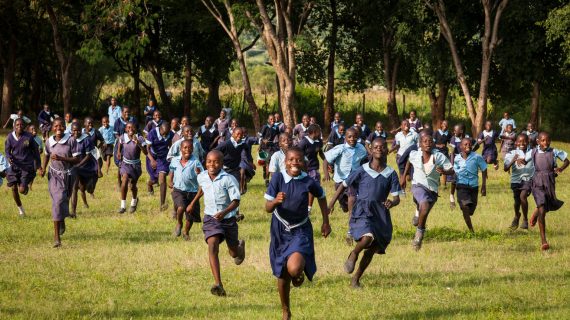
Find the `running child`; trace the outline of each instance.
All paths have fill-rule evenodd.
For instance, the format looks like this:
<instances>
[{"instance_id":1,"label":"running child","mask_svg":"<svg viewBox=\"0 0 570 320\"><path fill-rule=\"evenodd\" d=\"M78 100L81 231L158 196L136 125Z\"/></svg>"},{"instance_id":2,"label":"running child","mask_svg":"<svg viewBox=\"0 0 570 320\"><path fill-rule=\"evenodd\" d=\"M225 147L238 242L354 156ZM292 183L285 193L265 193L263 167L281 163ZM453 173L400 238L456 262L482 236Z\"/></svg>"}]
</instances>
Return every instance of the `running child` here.
<instances>
[{"instance_id":1,"label":"running child","mask_svg":"<svg viewBox=\"0 0 570 320\"><path fill-rule=\"evenodd\" d=\"M44 176L49 162L48 181L48 188L52 202L52 217L54 224L54 249L61 246L61 236L65 233L66 229L65 218L69 216L69 200L71 195L74 182L74 175L72 171L73 166L81 161L79 157L74 157L73 154L76 149L76 140L70 135L65 133L65 124L62 119L58 118L52 122L52 131L54 134L48 140L46 144L46 151L40 175Z\"/></svg>"},{"instance_id":2,"label":"running child","mask_svg":"<svg viewBox=\"0 0 570 320\"><path fill-rule=\"evenodd\" d=\"M418 134L414 131L410 129L410 125L408 120L402 120L400 128L400 132L397 133L395 137L395 145L390 149L388 153L391 153L397 151L396 157L396 161L399 169L399 173L401 177L404 173L406 163L407 159L401 157L407 150L409 148L417 144L418 140ZM407 178L409 181L411 178L411 174Z\"/></svg>"},{"instance_id":3,"label":"running child","mask_svg":"<svg viewBox=\"0 0 570 320\"><path fill-rule=\"evenodd\" d=\"M120 117L114 122L113 128L113 132L115 136L115 141L125 133L126 124L129 122L132 122L136 124L136 120L130 114L130 109L128 106L124 106L121 113ZM114 161L117 167L121 166L120 165L120 161L116 158L116 154L117 154L116 150L118 146L115 143L114 150ZM120 170L117 170L117 182L120 187L121 181Z\"/></svg>"},{"instance_id":4,"label":"running child","mask_svg":"<svg viewBox=\"0 0 570 320\"><path fill-rule=\"evenodd\" d=\"M364 144L366 140L371 133L371 131L368 126L364 123L364 118L362 114L358 113L357 112L355 119L355 124L352 126L358 128L360 132L360 134L358 138L361 139L362 143Z\"/></svg>"},{"instance_id":5,"label":"running child","mask_svg":"<svg viewBox=\"0 0 570 320\"><path fill-rule=\"evenodd\" d=\"M27 195L29 190L29 185L32 184L36 176L36 172L38 169L41 175L42 171L39 147L31 133L24 131L25 125L23 118L19 118L14 121L14 129L7 137L5 143L5 154L10 166L6 171L7 186L11 188L13 198L18 208L20 217L25 217L25 212L20 198L20 194Z\"/></svg>"},{"instance_id":6,"label":"running child","mask_svg":"<svg viewBox=\"0 0 570 320\"><path fill-rule=\"evenodd\" d=\"M193 145L193 155L196 159L202 163L204 160L205 153L198 139L194 137L194 131L191 126L187 125L181 128L181 133L182 139L180 139L175 142L173 141L172 145L169 150L167 156L166 160L170 162L172 158L180 156L180 151L181 143L186 140L191 141Z\"/></svg>"},{"instance_id":7,"label":"running child","mask_svg":"<svg viewBox=\"0 0 570 320\"><path fill-rule=\"evenodd\" d=\"M240 194L243 190L242 186L246 181L242 181L240 171L240 164L243 156L247 156L251 157L251 154L247 155L247 146L243 140L243 132L241 126L233 130L232 137L228 140L218 145L215 149L219 151L224 155L223 162L223 168L225 172L231 175L239 181L240 189ZM251 158L250 161L254 161Z\"/></svg>"},{"instance_id":8,"label":"running child","mask_svg":"<svg viewBox=\"0 0 570 320\"><path fill-rule=\"evenodd\" d=\"M43 107L42 111L38 114L38 120L40 129L42 133L42 138L45 142L48 138L51 130L51 124L54 118L54 117L51 113L50 108L48 104L44 104Z\"/></svg>"},{"instance_id":9,"label":"running child","mask_svg":"<svg viewBox=\"0 0 570 320\"><path fill-rule=\"evenodd\" d=\"M529 142L529 137L525 134L518 134L516 142L516 149L511 151L505 156L504 163L504 171L507 172L511 171L511 180L510 178L511 190L513 191L515 216L511 224L510 229L514 231L518 228L522 212L523 221L519 228L528 230L528 197L531 193L532 189L531 181L534 173L534 165L532 160L526 161L527 157Z\"/></svg>"},{"instance_id":10,"label":"running child","mask_svg":"<svg viewBox=\"0 0 570 320\"><path fill-rule=\"evenodd\" d=\"M37 130L35 125L34 124L30 124L27 128L27 130L32 136L34 140L38 146L39 153L42 154L44 149L44 146L43 139L38 136L37 135Z\"/></svg>"},{"instance_id":11,"label":"running child","mask_svg":"<svg viewBox=\"0 0 570 320\"><path fill-rule=\"evenodd\" d=\"M218 140L218 145L225 141L226 141L225 137L229 127L230 123L226 116L226 111L222 109L220 112L219 118L216 119L214 123L214 127L218 130L220 138Z\"/></svg>"},{"instance_id":12,"label":"running child","mask_svg":"<svg viewBox=\"0 0 570 320\"><path fill-rule=\"evenodd\" d=\"M113 158L113 153L115 141L114 129L110 125L109 118L105 115L102 119L102 125L98 130L101 134L104 140L104 142L101 148L101 156L103 161L106 165L106 174L108 174L111 161L112 156ZM102 164L101 169L102 171Z\"/></svg>"},{"instance_id":13,"label":"running child","mask_svg":"<svg viewBox=\"0 0 570 320\"><path fill-rule=\"evenodd\" d=\"M23 112L22 110L18 110L16 114L11 114L4 125L3 128L6 128L11 120L12 122L13 120L13 128L15 124L15 120L22 119L25 125L25 126L31 123L31 121L28 117L24 116Z\"/></svg>"},{"instance_id":14,"label":"running child","mask_svg":"<svg viewBox=\"0 0 570 320\"><path fill-rule=\"evenodd\" d=\"M527 124L527 128L526 130L521 133L523 133L527 135L529 139L529 147L532 149L534 149L537 145L538 132L536 130L534 123L530 122Z\"/></svg>"},{"instance_id":15,"label":"running child","mask_svg":"<svg viewBox=\"0 0 570 320\"><path fill-rule=\"evenodd\" d=\"M418 133L423 129L423 126L421 121L418 117L417 119L417 113L415 110L411 110L409 113L409 117L408 121L410 126L410 130L412 130Z\"/></svg>"},{"instance_id":16,"label":"running child","mask_svg":"<svg viewBox=\"0 0 570 320\"><path fill-rule=\"evenodd\" d=\"M515 149L514 143L515 145L516 135L514 131L513 133L513 126L509 123L500 137L502 141L501 146L501 153L502 159L504 159L506 154L511 151Z\"/></svg>"},{"instance_id":17,"label":"running child","mask_svg":"<svg viewBox=\"0 0 570 320\"><path fill-rule=\"evenodd\" d=\"M146 138L147 155L146 168L149 175L149 180L147 184L147 187L149 194L154 195L154 189L152 185L159 184L160 190L160 210L163 211L168 208L166 201L166 190L167 186L166 181L166 177L169 171L169 164L166 158L172 142L173 134L168 123L169 122L163 122L160 126L151 131Z\"/></svg>"},{"instance_id":18,"label":"running child","mask_svg":"<svg viewBox=\"0 0 570 320\"><path fill-rule=\"evenodd\" d=\"M241 127L243 134L242 140L245 146L244 150L241 155L240 167L240 191L243 196L247 191L247 185L255 175L256 166L253 162L252 151L252 146L258 143L258 139L251 137L247 137L247 128ZM244 219L244 215L238 212L236 216L238 222Z\"/></svg>"},{"instance_id":19,"label":"running child","mask_svg":"<svg viewBox=\"0 0 570 320\"><path fill-rule=\"evenodd\" d=\"M391 241L393 228L391 220L390 209L399 204L401 191L396 172L387 165L387 152L386 143L382 138L377 138L372 141L372 160L351 173L338 189L327 207L332 210L335 202L342 194L346 188L351 187L357 190L357 198L353 208L349 224L351 233L356 241L356 245L349 255L344 265L344 270L349 274L354 272L359 255L364 250L363 256L357 269L351 280L351 287L356 289L361 288L360 280L364 272L371 262L375 254L385 254L388 246ZM392 195L392 200L388 199L388 195Z\"/></svg>"},{"instance_id":20,"label":"running child","mask_svg":"<svg viewBox=\"0 0 570 320\"><path fill-rule=\"evenodd\" d=\"M225 141L230 140L231 137L235 128L239 127L239 123L238 122L235 118L230 121L230 125L228 129L226 130L224 138Z\"/></svg>"},{"instance_id":21,"label":"running child","mask_svg":"<svg viewBox=\"0 0 570 320\"><path fill-rule=\"evenodd\" d=\"M341 124L337 125L333 131L332 129L330 134L328 138L326 147L327 151L333 148L338 145L344 144L345 134L345 126L342 122Z\"/></svg>"},{"instance_id":22,"label":"running child","mask_svg":"<svg viewBox=\"0 0 570 320\"><path fill-rule=\"evenodd\" d=\"M449 160L450 156L448 146L451 140L452 135L448 132L448 120L443 120L440 125L440 128L435 132L434 137L435 149L441 153ZM446 190L447 187L446 184L448 175L441 175L441 182Z\"/></svg>"},{"instance_id":23,"label":"running child","mask_svg":"<svg viewBox=\"0 0 570 320\"><path fill-rule=\"evenodd\" d=\"M304 137L306 134L306 129L307 131L309 124L310 126L310 118L308 114L304 114L302 117L301 123L297 124L293 129L292 138L293 136L293 145L297 145Z\"/></svg>"},{"instance_id":24,"label":"running child","mask_svg":"<svg viewBox=\"0 0 570 320\"><path fill-rule=\"evenodd\" d=\"M315 124L311 124L307 129L307 135L305 135L304 139L300 141L297 147L302 151L306 159L306 169L307 175L317 183L317 185L321 186L321 176L319 172L320 163L319 162L319 157L324 160L325 159L324 154L322 149L323 145L322 141L320 140L321 134L321 130L319 126ZM309 194L308 205L308 212L312 212L311 211L314 200L313 194Z\"/></svg>"},{"instance_id":25,"label":"running child","mask_svg":"<svg viewBox=\"0 0 570 320\"><path fill-rule=\"evenodd\" d=\"M197 133L197 136L200 140L203 149L206 154L212 149L216 147L217 139L219 137L219 133L213 125L213 118L209 115L205 120L204 125L201 126Z\"/></svg>"},{"instance_id":26,"label":"running child","mask_svg":"<svg viewBox=\"0 0 570 320\"><path fill-rule=\"evenodd\" d=\"M282 308L282 319L290 319L291 315L290 302L290 285L297 287L301 286L306 275L311 282L317 270L315 257L312 225L307 210L309 193L317 197L322 215L321 235L326 238L330 234L329 213L327 206L325 193L322 187L304 172L304 154L298 147L292 147L287 150L285 162L286 170L274 174L264 196L266 200L265 211L272 214L270 233L271 239L269 253L273 275L278 278L277 284Z\"/></svg>"},{"instance_id":27,"label":"running child","mask_svg":"<svg viewBox=\"0 0 570 320\"><path fill-rule=\"evenodd\" d=\"M90 117L86 117L84 120L84 126L82 130L82 133L87 135L87 137L94 148L92 149L92 153L97 162L97 174L100 179L103 175L102 170L103 161L100 150L102 149L105 143L105 139L100 131L94 129L93 119Z\"/></svg>"},{"instance_id":28,"label":"running child","mask_svg":"<svg viewBox=\"0 0 570 320\"><path fill-rule=\"evenodd\" d=\"M147 106L146 105L144 111L145 121L145 125L149 123L153 118L154 116L154 112L157 111L157 108L154 102L154 100L150 99Z\"/></svg>"},{"instance_id":29,"label":"running child","mask_svg":"<svg viewBox=\"0 0 570 320\"><path fill-rule=\"evenodd\" d=\"M465 134L465 124L461 123L454 126L454 133L450 140L450 144L449 144L452 149L450 156L450 160L453 165L455 159L461 152L461 142L463 138L467 138L471 140L474 147L471 151L475 151L478 147L475 141L467 134ZM455 201L456 179L456 175L447 175L447 182L451 182L450 199L450 208L454 209L456 205Z\"/></svg>"},{"instance_id":30,"label":"running child","mask_svg":"<svg viewBox=\"0 0 570 320\"><path fill-rule=\"evenodd\" d=\"M146 123L146 125L143 130L143 132L145 136L149 134L149 132L160 126L163 122L162 116L161 112L157 110L156 112L155 110L152 116L152 120Z\"/></svg>"},{"instance_id":31,"label":"running child","mask_svg":"<svg viewBox=\"0 0 570 320\"><path fill-rule=\"evenodd\" d=\"M336 131L338 126L342 124L344 125L344 121L341 119L341 115L339 112L335 112L334 117L333 115L333 120L330 124L330 128L331 132L334 131Z\"/></svg>"},{"instance_id":32,"label":"running child","mask_svg":"<svg viewBox=\"0 0 570 320\"><path fill-rule=\"evenodd\" d=\"M98 179L97 168L97 162L92 152L95 148L87 134L82 133L80 125L77 123L73 123L72 126L71 133L76 142L76 148L73 150L72 157L79 157L80 162L73 167L75 176L71 199L71 209L70 218L76 218L77 198L78 191L81 191L82 200L85 208L89 208L85 194L86 192L93 195Z\"/></svg>"},{"instance_id":33,"label":"running child","mask_svg":"<svg viewBox=\"0 0 570 320\"><path fill-rule=\"evenodd\" d=\"M283 122L281 118L281 116L277 111L274 115L275 121L275 125L280 133L284 132L286 126Z\"/></svg>"},{"instance_id":34,"label":"running child","mask_svg":"<svg viewBox=\"0 0 570 320\"><path fill-rule=\"evenodd\" d=\"M245 260L245 240L239 240L238 225L235 217L240 201L240 195L238 183L236 179L222 170L223 164L223 154L219 151L213 150L206 155L206 170L200 173L197 178L199 186L198 192L190 204L186 209L187 212L194 212L194 207L199 203L199 199L204 195L204 219L202 228L204 233L204 237L208 247L210 266L214 279L214 284L210 290L211 294L218 296L225 296L226 293L221 280L219 256L218 255L220 243L226 241L229 251L229 255L233 258L236 265L240 265Z\"/></svg>"},{"instance_id":35,"label":"running child","mask_svg":"<svg viewBox=\"0 0 570 320\"><path fill-rule=\"evenodd\" d=\"M264 151L269 159L270 159L273 153L278 150L278 146L276 144L277 137L279 133L277 128L274 125L274 116L270 115L268 118L267 123L263 126L258 134L259 137L260 151ZM268 164L267 161L263 167L263 177L265 181L265 185L267 186L269 182ZM303 136L305 136L307 132L303 132ZM303 115L303 120L305 117Z\"/></svg>"},{"instance_id":36,"label":"running child","mask_svg":"<svg viewBox=\"0 0 570 320\"><path fill-rule=\"evenodd\" d=\"M71 126L74 121L74 119L71 113L65 113L64 117L65 121L65 133L67 134L71 134Z\"/></svg>"},{"instance_id":37,"label":"running child","mask_svg":"<svg viewBox=\"0 0 570 320\"><path fill-rule=\"evenodd\" d=\"M112 97L110 102L110 106L108 108L108 117L111 125L114 126L115 122L120 118L122 114L122 110L121 106L118 105L117 102L116 98Z\"/></svg>"},{"instance_id":38,"label":"running child","mask_svg":"<svg viewBox=\"0 0 570 320\"><path fill-rule=\"evenodd\" d=\"M201 222L199 201L194 207L192 211L187 211L188 207L197 194L199 188L197 178L199 173L203 172L203 168L199 160L193 156L193 144L191 140L181 140L180 149L180 156L173 158L170 163L169 182L169 186L172 190L171 194L176 214L177 224L174 231L174 236L178 237L182 235L184 240L189 240L189 232L194 222ZM186 224L182 232L183 222L183 216L185 216Z\"/></svg>"},{"instance_id":39,"label":"running child","mask_svg":"<svg viewBox=\"0 0 570 320\"><path fill-rule=\"evenodd\" d=\"M173 135L173 138L178 134L180 138L180 132L181 128L180 125L180 119L177 117L175 117L171 119L170 124L171 131Z\"/></svg>"},{"instance_id":40,"label":"running child","mask_svg":"<svg viewBox=\"0 0 570 320\"><path fill-rule=\"evenodd\" d=\"M515 120L511 118L509 113L508 112L504 112L503 117L499 122L499 125L501 128L500 136L502 136L506 129L507 125L512 125L512 130L516 129L516 125Z\"/></svg>"},{"instance_id":41,"label":"running child","mask_svg":"<svg viewBox=\"0 0 570 320\"><path fill-rule=\"evenodd\" d=\"M434 142L432 136L425 132L420 139L420 150L410 152L409 158L404 171L404 175L400 179L400 185L404 190L407 182L405 178L407 173L413 168L414 172L411 190L416 208L416 213L412 220L412 224L417 227L415 236L412 242L412 246L416 251L421 249L422 243L426 230L427 217L438 199L438 190L440 183L440 175L450 175L454 174L453 167L450 161L445 155L434 148Z\"/></svg>"},{"instance_id":42,"label":"running child","mask_svg":"<svg viewBox=\"0 0 570 320\"><path fill-rule=\"evenodd\" d=\"M125 128L125 133L117 139L117 157L121 162L119 173L121 177L121 184L120 189L121 199L120 206L118 213L122 214L126 212L126 199L129 188L131 191L132 197L129 210L129 213L135 213L138 205L138 189L137 184L138 180L142 174L142 169L140 156L141 152L147 156L147 151L145 139L137 134L136 124L132 122L128 122Z\"/></svg>"},{"instance_id":43,"label":"running child","mask_svg":"<svg viewBox=\"0 0 570 320\"><path fill-rule=\"evenodd\" d=\"M385 142L387 139L387 132L383 129L383 125L381 121L377 121L375 125L375 131L370 134L366 139L366 146L370 154L371 154L371 146L373 140L374 142L374 139L379 138L383 139Z\"/></svg>"},{"instance_id":44,"label":"running child","mask_svg":"<svg viewBox=\"0 0 570 320\"><path fill-rule=\"evenodd\" d=\"M281 172L286 170L285 162L285 156L288 149L293 145L291 136L290 136L285 133L281 133L279 136L279 151L276 151L272 156L269 163L269 172L271 176L277 172Z\"/></svg>"},{"instance_id":45,"label":"running child","mask_svg":"<svg viewBox=\"0 0 570 320\"><path fill-rule=\"evenodd\" d=\"M496 141L500 134L492 128L492 121L486 121L485 125L485 129L480 133L477 139L477 145L483 145L482 155L485 160L487 164L493 164L495 169L498 170L498 153L496 145Z\"/></svg>"},{"instance_id":46,"label":"running child","mask_svg":"<svg viewBox=\"0 0 570 320\"><path fill-rule=\"evenodd\" d=\"M537 142L538 144L537 148L531 151L530 156L534 165L535 169L532 181L532 192L537 208L530 219L531 226L534 226L538 220L541 238L541 250L545 251L551 249L547 241L545 233L546 227L545 219L546 213L560 209L564 203L557 198L555 190L555 180L556 176L563 172L570 164L565 151L554 149L550 147L551 142L550 135L545 132L541 132L538 136ZM560 159L563 163L562 167L557 167L556 159Z\"/></svg>"},{"instance_id":47,"label":"running child","mask_svg":"<svg viewBox=\"0 0 570 320\"><path fill-rule=\"evenodd\" d=\"M456 174L456 179L457 199L466 224L470 231L474 233L471 217L474 213L478 203L479 183L478 172L482 171L482 176L481 195L486 197L487 164L481 155L472 151L473 145L472 139L468 138L463 138L461 142L461 153L454 158L454 170Z\"/></svg>"}]
</instances>

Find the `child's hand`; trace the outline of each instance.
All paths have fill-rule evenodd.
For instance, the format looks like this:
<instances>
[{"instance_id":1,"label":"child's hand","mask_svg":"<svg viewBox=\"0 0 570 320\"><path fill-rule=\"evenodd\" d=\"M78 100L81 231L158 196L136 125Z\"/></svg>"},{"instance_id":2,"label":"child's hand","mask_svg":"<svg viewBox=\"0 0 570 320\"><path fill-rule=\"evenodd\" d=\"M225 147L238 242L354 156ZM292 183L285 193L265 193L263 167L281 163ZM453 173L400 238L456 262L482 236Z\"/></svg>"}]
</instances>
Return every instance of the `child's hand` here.
<instances>
[{"instance_id":1,"label":"child's hand","mask_svg":"<svg viewBox=\"0 0 570 320\"><path fill-rule=\"evenodd\" d=\"M327 166L328 172L328 173L332 174L334 171L334 170L333 166L329 165Z\"/></svg>"},{"instance_id":2,"label":"child's hand","mask_svg":"<svg viewBox=\"0 0 570 320\"><path fill-rule=\"evenodd\" d=\"M51 159L54 160L58 161L60 160L60 156L59 156L56 154L51 154Z\"/></svg>"},{"instance_id":3,"label":"child's hand","mask_svg":"<svg viewBox=\"0 0 570 320\"><path fill-rule=\"evenodd\" d=\"M195 168L195 173L198 174L200 174L201 173L201 169L198 167Z\"/></svg>"},{"instance_id":4,"label":"child's hand","mask_svg":"<svg viewBox=\"0 0 570 320\"><path fill-rule=\"evenodd\" d=\"M482 196L486 196L486 187L484 184L481 188L481 194Z\"/></svg>"},{"instance_id":5,"label":"child's hand","mask_svg":"<svg viewBox=\"0 0 570 320\"><path fill-rule=\"evenodd\" d=\"M554 169L555 174L559 174L563 172L562 171L560 167L558 167Z\"/></svg>"},{"instance_id":6,"label":"child's hand","mask_svg":"<svg viewBox=\"0 0 570 320\"><path fill-rule=\"evenodd\" d=\"M275 198L275 200L274 198L275 203L280 204L282 204L286 198L286 194L283 192L279 192Z\"/></svg>"},{"instance_id":7,"label":"child's hand","mask_svg":"<svg viewBox=\"0 0 570 320\"><path fill-rule=\"evenodd\" d=\"M444 174L445 172L443 169L443 167L438 166L437 165L436 170L439 174Z\"/></svg>"},{"instance_id":8,"label":"child's hand","mask_svg":"<svg viewBox=\"0 0 570 320\"><path fill-rule=\"evenodd\" d=\"M329 234L330 236L331 231L332 231L329 223L323 223L321 227L321 233L324 238L327 238Z\"/></svg>"},{"instance_id":9,"label":"child's hand","mask_svg":"<svg viewBox=\"0 0 570 320\"><path fill-rule=\"evenodd\" d=\"M43 168L41 167L39 168L38 169L39 173L41 177L43 177L45 173Z\"/></svg>"},{"instance_id":10,"label":"child's hand","mask_svg":"<svg viewBox=\"0 0 570 320\"><path fill-rule=\"evenodd\" d=\"M119 152L117 152L117 158L120 162L122 159L122 154Z\"/></svg>"},{"instance_id":11,"label":"child's hand","mask_svg":"<svg viewBox=\"0 0 570 320\"><path fill-rule=\"evenodd\" d=\"M406 182L406 177L402 175L400 178L400 185L403 190L406 189L407 181Z\"/></svg>"},{"instance_id":12,"label":"child's hand","mask_svg":"<svg viewBox=\"0 0 570 320\"><path fill-rule=\"evenodd\" d=\"M214 215L214 219L219 220L217 221L221 221L225 216L225 214L224 213L220 211L221 212L219 212Z\"/></svg>"},{"instance_id":13,"label":"child's hand","mask_svg":"<svg viewBox=\"0 0 570 320\"><path fill-rule=\"evenodd\" d=\"M173 189L174 185L172 181L171 180L168 184L168 187L171 189Z\"/></svg>"},{"instance_id":14,"label":"child's hand","mask_svg":"<svg viewBox=\"0 0 570 320\"><path fill-rule=\"evenodd\" d=\"M385 207L388 209L390 209L393 205L392 201L389 199L387 199L384 203Z\"/></svg>"},{"instance_id":15,"label":"child's hand","mask_svg":"<svg viewBox=\"0 0 570 320\"><path fill-rule=\"evenodd\" d=\"M156 170L157 166L157 164L156 160L151 160L151 168L154 170Z\"/></svg>"},{"instance_id":16,"label":"child's hand","mask_svg":"<svg viewBox=\"0 0 570 320\"><path fill-rule=\"evenodd\" d=\"M192 203L190 204L186 207L186 212L189 213L193 212L193 205Z\"/></svg>"}]
</instances>

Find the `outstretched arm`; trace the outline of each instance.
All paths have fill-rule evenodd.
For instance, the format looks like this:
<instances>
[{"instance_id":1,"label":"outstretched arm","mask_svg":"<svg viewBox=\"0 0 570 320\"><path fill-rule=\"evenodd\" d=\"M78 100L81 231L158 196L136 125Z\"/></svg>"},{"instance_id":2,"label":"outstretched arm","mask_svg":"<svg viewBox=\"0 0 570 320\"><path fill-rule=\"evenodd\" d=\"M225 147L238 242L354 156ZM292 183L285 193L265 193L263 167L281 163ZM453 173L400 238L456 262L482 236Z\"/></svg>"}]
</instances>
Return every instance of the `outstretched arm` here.
<instances>
[{"instance_id":1,"label":"outstretched arm","mask_svg":"<svg viewBox=\"0 0 570 320\"><path fill-rule=\"evenodd\" d=\"M346 188L344 185L345 184L340 184L330 201L327 209L329 213L329 214L333 212L334 205L343 193Z\"/></svg>"}]
</instances>

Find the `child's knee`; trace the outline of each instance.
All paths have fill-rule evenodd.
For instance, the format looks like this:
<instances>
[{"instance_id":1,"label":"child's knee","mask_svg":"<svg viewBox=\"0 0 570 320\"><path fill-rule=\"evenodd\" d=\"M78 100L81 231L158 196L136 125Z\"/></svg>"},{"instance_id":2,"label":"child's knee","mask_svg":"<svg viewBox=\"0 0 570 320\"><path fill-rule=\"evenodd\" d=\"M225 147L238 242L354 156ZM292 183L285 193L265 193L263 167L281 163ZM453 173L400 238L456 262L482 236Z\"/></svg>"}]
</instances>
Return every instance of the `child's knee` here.
<instances>
[{"instance_id":1,"label":"child's knee","mask_svg":"<svg viewBox=\"0 0 570 320\"><path fill-rule=\"evenodd\" d=\"M26 195L28 192L28 187L26 186L19 186L18 189L19 193L24 194L22 195Z\"/></svg>"}]
</instances>

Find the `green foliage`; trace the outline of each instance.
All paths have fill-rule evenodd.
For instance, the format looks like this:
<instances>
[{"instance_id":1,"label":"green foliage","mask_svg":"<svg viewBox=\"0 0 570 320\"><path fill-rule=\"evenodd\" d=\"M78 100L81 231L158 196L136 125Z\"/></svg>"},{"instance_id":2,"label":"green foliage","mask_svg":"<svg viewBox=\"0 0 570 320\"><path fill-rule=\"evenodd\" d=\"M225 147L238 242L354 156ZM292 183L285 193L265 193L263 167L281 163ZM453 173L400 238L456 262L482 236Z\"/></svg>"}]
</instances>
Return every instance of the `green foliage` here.
<instances>
[{"instance_id":1,"label":"green foliage","mask_svg":"<svg viewBox=\"0 0 570 320\"><path fill-rule=\"evenodd\" d=\"M570 5L568 3L560 7L553 9L549 14L544 24L546 28L546 33L547 39L550 45L559 45L566 54L565 62L567 66L570 65Z\"/></svg>"}]
</instances>

